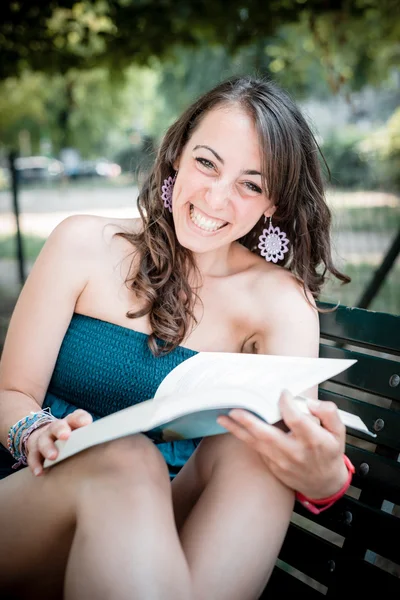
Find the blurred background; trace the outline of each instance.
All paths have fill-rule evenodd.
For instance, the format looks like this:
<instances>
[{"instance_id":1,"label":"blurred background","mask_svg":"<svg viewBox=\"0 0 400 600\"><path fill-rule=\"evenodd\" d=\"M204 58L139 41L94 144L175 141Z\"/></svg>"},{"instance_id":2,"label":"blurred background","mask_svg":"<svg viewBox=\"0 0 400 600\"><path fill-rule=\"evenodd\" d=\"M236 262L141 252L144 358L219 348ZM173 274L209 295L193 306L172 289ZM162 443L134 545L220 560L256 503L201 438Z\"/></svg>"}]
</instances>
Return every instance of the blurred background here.
<instances>
[{"instance_id":1,"label":"blurred background","mask_svg":"<svg viewBox=\"0 0 400 600\"><path fill-rule=\"evenodd\" d=\"M7 0L0 9L0 344L22 284L48 234L66 216L77 213L136 217L137 186L152 160L161 136L180 111L201 93L231 74L263 75L273 78L296 99L313 129L331 171L326 194L334 216L334 252L337 265L353 278L344 288L329 281L320 299L396 314L400 314L400 62L399 0L229 0L80 0Z\"/></svg>"}]
</instances>

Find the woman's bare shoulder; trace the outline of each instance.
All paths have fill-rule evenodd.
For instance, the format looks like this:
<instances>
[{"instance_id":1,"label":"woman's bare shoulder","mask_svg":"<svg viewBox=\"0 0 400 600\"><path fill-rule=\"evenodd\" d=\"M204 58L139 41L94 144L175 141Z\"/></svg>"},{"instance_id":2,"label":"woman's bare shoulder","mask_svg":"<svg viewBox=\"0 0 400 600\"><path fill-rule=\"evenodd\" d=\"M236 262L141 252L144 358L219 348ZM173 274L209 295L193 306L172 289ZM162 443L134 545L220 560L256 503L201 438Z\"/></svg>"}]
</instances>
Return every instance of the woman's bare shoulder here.
<instances>
[{"instance_id":1,"label":"woman's bare shoulder","mask_svg":"<svg viewBox=\"0 0 400 600\"><path fill-rule=\"evenodd\" d=\"M116 239L116 234L121 233L139 233L141 226L141 219L121 219L90 215L71 215L59 223L51 233L48 240L52 245L61 247L65 251L73 254L78 253L82 257L110 246L111 242Z\"/></svg>"},{"instance_id":2,"label":"woman's bare shoulder","mask_svg":"<svg viewBox=\"0 0 400 600\"><path fill-rule=\"evenodd\" d=\"M267 313L274 318L278 318L282 315L285 319L298 316L314 319L316 315L316 305L315 300L312 294L295 275L289 269L263 261L261 263L257 261L254 268L255 278L255 286L253 300L259 308L261 314Z\"/></svg>"},{"instance_id":3,"label":"woman's bare shoulder","mask_svg":"<svg viewBox=\"0 0 400 600\"><path fill-rule=\"evenodd\" d=\"M305 289L303 283L292 273L286 268L269 264L258 264L255 268L255 273L252 297L252 311L254 322L254 334L251 338L258 352L270 354L308 356L317 356L319 339L319 319L315 301L309 290Z\"/></svg>"}]
</instances>

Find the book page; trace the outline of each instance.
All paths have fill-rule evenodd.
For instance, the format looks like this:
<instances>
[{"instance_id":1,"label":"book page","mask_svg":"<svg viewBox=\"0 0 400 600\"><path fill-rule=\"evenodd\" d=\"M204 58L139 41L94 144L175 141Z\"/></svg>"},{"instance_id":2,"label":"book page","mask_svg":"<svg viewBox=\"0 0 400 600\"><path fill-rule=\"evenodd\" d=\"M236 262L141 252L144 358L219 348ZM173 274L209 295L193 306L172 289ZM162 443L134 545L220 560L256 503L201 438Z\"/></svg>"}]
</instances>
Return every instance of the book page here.
<instances>
[{"instance_id":1,"label":"book page","mask_svg":"<svg viewBox=\"0 0 400 600\"><path fill-rule=\"evenodd\" d=\"M152 419L151 426L156 427L161 424L166 423L184 416L189 416L184 422L196 428L196 419L206 418L209 424L209 417L204 413L227 414L232 408L241 408L252 412L268 423L273 424L281 420L281 416L278 405L281 389L271 386L267 394L263 396L257 391L229 385L224 387L207 387L187 392L177 392L167 397L161 398L159 402L154 403L155 410ZM307 404L302 398L295 398L294 402L302 412L309 413ZM193 436L198 438L200 434Z\"/></svg>"},{"instance_id":2,"label":"book page","mask_svg":"<svg viewBox=\"0 0 400 600\"><path fill-rule=\"evenodd\" d=\"M193 392L187 396L175 396L170 398L168 402L160 402L152 418L151 431L158 436L159 441L167 441L183 439L188 439L226 433L225 429L217 423L217 418L222 415L228 415L232 408L244 408L270 424L277 424L280 420L279 409L274 410L260 397L238 388L220 388L218 389L207 389L201 392ZM377 435L368 430L366 426L358 416L339 409L339 417L346 426L363 432L373 437ZM310 414L307 404L307 398L296 396L294 402L297 408L305 414ZM204 409L204 395L208 398L210 408ZM279 393L276 389L276 397L279 398Z\"/></svg>"},{"instance_id":3,"label":"book page","mask_svg":"<svg viewBox=\"0 0 400 600\"><path fill-rule=\"evenodd\" d=\"M238 396L235 406L239 407L241 403L248 406L248 410L252 410L271 424L276 423L281 419L278 402L282 390L287 389L292 393L299 409L308 414L307 401L301 393L327 380L355 364L356 360L246 354L205 352L198 354L183 362L167 375L157 390L154 401L160 403L167 396L170 407L174 397L180 402L189 402L191 406L194 401L188 396L188 392L203 390L202 396L196 401L196 409L200 410L199 402L203 409L215 407L228 407L229 389L241 390L242 402ZM345 426L361 431L375 438L377 436L370 431L359 417L343 410L339 410L339 415ZM181 395L189 397L178 399ZM179 409L177 404L173 410Z\"/></svg>"},{"instance_id":4,"label":"book page","mask_svg":"<svg viewBox=\"0 0 400 600\"><path fill-rule=\"evenodd\" d=\"M280 418L277 401L282 390L287 389L295 396L330 378L354 364L356 360L297 357L269 355L206 352L195 355L179 365L169 373L160 385L156 392L154 401L158 403L164 398L176 395L184 395L191 391L214 388L241 388L258 395L269 408L269 422L276 422ZM215 397L204 394L204 408L210 406L209 402L215 402Z\"/></svg>"},{"instance_id":5,"label":"book page","mask_svg":"<svg viewBox=\"0 0 400 600\"><path fill-rule=\"evenodd\" d=\"M55 443L60 453L55 460L45 459L44 464L45 468L53 465L75 454L95 445L113 440L118 438L148 430L154 413L154 409L152 400L148 400L119 411L97 420L86 426L77 429L71 432L70 437L66 440L56 440Z\"/></svg>"}]
</instances>

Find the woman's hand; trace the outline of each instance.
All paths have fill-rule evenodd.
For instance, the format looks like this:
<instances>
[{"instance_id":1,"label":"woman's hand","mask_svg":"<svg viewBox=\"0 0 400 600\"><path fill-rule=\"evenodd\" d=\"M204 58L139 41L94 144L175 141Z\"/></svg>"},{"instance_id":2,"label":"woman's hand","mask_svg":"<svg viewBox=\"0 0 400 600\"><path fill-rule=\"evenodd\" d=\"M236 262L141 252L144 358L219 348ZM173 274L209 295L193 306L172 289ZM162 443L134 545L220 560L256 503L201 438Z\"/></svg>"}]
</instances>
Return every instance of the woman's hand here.
<instances>
[{"instance_id":1,"label":"woman's hand","mask_svg":"<svg viewBox=\"0 0 400 600\"><path fill-rule=\"evenodd\" d=\"M68 440L72 430L88 425L92 422L92 416L86 411L79 409L62 419L58 419L33 431L29 437L27 444L27 462L34 475L41 475L44 471L43 467L44 459L54 460L58 454L58 450L55 443L56 440Z\"/></svg>"},{"instance_id":2,"label":"woman's hand","mask_svg":"<svg viewBox=\"0 0 400 600\"><path fill-rule=\"evenodd\" d=\"M280 399L280 408L282 417L290 432L286 433L275 426L269 425L245 410L234 409L229 413L229 417L218 417L219 424L259 453L271 472L287 486L312 499L326 498L337 492L347 480L347 469L342 458L345 448L345 427L341 421L336 405L332 402L312 400L308 403L309 411L318 419L311 419L299 410L289 392L284 392Z\"/></svg>"}]
</instances>

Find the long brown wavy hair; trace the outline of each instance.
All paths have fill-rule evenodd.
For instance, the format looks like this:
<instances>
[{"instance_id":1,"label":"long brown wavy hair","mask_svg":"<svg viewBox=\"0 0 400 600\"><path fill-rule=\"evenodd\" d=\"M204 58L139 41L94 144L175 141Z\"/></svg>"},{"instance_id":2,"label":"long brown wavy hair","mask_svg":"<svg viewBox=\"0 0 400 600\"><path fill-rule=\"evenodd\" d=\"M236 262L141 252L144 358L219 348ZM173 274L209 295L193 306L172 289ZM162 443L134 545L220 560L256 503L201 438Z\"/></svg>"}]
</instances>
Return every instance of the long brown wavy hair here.
<instances>
[{"instance_id":1,"label":"long brown wavy hair","mask_svg":"<svg viewBox=\"0 0 400 600\"><path fill-rule=\"evenodd\" d=\"M195 129L208 111L220 106L239 105L253 118L259 138L264 165L266 192L277 208L272 219L287 235L290 241L290 251L280 263L291 271L313 295L316 299L329 273L345 283L351 280L335 268L332 261L330 238L331 214L324 197L324 184L320 160L321 152L310 128L298 108L288 95L273 82L253 77L235 77L221 83L194 102L167 131L161 143L153 166L145 180L138 198L138 207L144 226L139 233L118 233L132 243L139 258L139 269L127 280L127 284L144 303L141 311L129 311L126 316L134 319L148 314L152 333L149 337L149 346L154 355L165 354L180 345L196 322L193 311L197 293L189 284L189 274L197 271L192 252L181 246L176 237L172 215L164 207L161 197L161 188L164 180L175 173L173 166ZM238 241L253 252L258 253L258 238L265 226L263 216L255 227Z\"/></svg>"}]
</instances>

